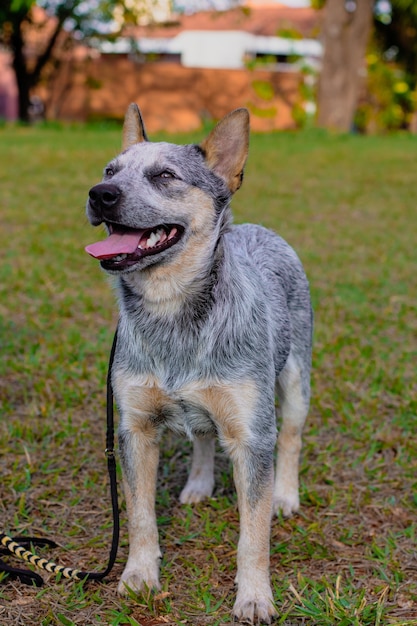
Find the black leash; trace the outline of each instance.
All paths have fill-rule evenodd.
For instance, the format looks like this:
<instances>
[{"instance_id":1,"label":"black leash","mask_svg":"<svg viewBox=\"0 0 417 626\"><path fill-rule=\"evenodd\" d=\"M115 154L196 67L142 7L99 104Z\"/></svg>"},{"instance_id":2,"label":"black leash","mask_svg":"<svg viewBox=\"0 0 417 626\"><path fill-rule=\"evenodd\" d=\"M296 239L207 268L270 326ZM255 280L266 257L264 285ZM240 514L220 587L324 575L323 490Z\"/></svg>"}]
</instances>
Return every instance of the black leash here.
<instances>
[{"instance_id":1,"label":"black leash","mask_svg":"<svg viewBox=\"0 0 417 626\"><path fill-rule=\"evenodd\" d=\"M119 519L117 485L116 462L114 447L114 407L111 377L112 368L116 346L118 329L116 329L110 354L107 377L107 410L106 453L110 486L113 520L113 532L108 564L105 570L101 572L88 572L76 569L68 568L58 565L53 562L41 557L26 548L32 546L48 546L54 548L58 545L52 540L33 537L17 537L13 538L4 533L0 533L0 555L11 554L39 568L54 574L59 574L66 578L76 580L92 580L101 581L110 573L116 558L119 539ZM6 573L9 577L19 579L23 584L42 586L44 581L40 575L30 570L11 567L0 558L0 572Z\"/></svg>"}]
</instances>

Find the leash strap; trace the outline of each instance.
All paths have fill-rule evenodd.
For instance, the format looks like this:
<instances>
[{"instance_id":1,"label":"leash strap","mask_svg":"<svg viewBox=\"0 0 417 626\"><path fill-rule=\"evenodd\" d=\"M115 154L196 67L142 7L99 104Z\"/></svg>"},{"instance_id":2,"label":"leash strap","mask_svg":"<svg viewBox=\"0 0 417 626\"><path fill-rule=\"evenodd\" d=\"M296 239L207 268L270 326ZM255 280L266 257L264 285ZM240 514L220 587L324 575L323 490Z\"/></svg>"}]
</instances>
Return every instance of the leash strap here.
<instances>
[{"instance_id":1,"label":"leash strap","mask_svg":"<svg viewBox=\"0 0 417 626\"><path fill-rule=\"evenodd\" d=\"M109 574L115 562L118 548L120 527L119 518L117 485L116 462L114 447L114 402L111 375L117 341L118 328L116 329L110 354L107 377L107 408L106 453L110 486L113 520L113 532L108 564L105 570L101 572L88 572L76 569L60 566L49 560L41 557L26 548L31 546L41 546L58 547L55 542L47 539L28 537L19 537L13 538L4 533L0 533L0 545L4 547L0 551L1 555L10 553L36 567L57 575L59 574L68 579L79 580L92 580L101 581ZM40 575L30 570L11 567L0 558L0 573L4 572L12 578L19 579L23 584L42 586L44 581Z\"/></svg>"}]
</instances>

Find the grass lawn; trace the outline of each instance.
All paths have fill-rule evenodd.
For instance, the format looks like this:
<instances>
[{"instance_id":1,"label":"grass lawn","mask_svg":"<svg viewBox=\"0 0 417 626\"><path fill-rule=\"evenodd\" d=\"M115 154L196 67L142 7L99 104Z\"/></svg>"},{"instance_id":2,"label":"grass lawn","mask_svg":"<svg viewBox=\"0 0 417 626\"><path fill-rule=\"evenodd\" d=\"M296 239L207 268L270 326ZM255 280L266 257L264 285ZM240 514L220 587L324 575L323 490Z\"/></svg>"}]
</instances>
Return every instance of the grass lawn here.
<instances>
[{"instance_id":1,"label":"grass lawn","mask_svg":"<svg viewBox=\"0 0 417 626\"><path fill-rule=\"evenodd\" d=\"M302 510L295 518L273 521L271 548L272 579L280 624L317 626L417 624L417 494L416 387L417 325L416 184L417 138L405 135L379 137L333 136L315 132L254 135L244 183L233 202L236 221L256 221L275 229L298 250L310 278L316 318L312 407L305 431L301 479ZM85 569L103 569L107 561L111 532L111 513L104 453L106 368L117 312L114 295L97 264L82 249L98 236L86 220L84 206L88 189L100 179L103 165L119 150L121 135L115 128L0 128L1 189L0 266L0 472L0 532L46 536L60 543L59 550L38 550L62 564ZM120 600L115 587L127 556L127 531L122 497L122 534L118 560L106 584L84 585L44 576L46 585L38 590L5 579L0 586L0 623L10 625L189 624L195 626L229 624L239 523L229 463L220 450L215 497L200 506L179 506L178 495L185 481L190 445L166 435L161 463L157 508L163 553L162 574L163 593Z\"/></svg>"}]
</instances>

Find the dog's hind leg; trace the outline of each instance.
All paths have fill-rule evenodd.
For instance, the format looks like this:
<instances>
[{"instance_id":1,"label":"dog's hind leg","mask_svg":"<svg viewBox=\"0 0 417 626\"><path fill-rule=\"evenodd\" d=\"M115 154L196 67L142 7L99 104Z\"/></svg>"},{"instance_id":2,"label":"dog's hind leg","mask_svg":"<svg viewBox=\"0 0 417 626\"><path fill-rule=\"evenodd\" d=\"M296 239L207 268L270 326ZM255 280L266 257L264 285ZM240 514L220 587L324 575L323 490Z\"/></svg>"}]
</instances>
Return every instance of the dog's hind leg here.
<instances>
[{"instance_id":1,"label":"dog's hind leg","mask_svg":"<svg viewBox=\"0 0 417 626\"><path fill-rule=\"evenodd\" d=\"M290 354L286 364L277 381L277 391L280 402L282 420L278 440L278 449L276 475L273 500L273 509L276 514L281 510L284 516L289 516L299 510L299 460L302 443L302 432L309 406L309 365L303 366Z\"/></svg>"},{"instance_id":2,"label":"dog's hind leg","mask_svg":"<svg viewBox=\"0 0 417 626\"><path fill-rule=\"evenodd\" d=\"M180 495L180 501L183 503L192 503L199 502L205 498L210 497L212 493L214 485L214 465L215 443L215 438L208 435L203 437L195 437L193 441L193 453L191 469L187 482Z\"/></svg>"}]
</instances>

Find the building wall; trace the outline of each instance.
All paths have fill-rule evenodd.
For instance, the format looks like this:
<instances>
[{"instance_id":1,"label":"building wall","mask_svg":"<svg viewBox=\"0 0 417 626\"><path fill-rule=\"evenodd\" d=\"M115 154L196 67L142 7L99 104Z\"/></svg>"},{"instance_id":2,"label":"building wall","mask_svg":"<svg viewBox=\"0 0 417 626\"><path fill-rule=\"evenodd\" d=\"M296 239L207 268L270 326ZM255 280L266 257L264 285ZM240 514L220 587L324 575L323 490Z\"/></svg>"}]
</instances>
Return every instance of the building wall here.
<instances>
[{"instance_id":1,"label":"building wall","mask_svg":"<svg viewBox=\"0 0 417 626\"><path fill-rule=\"evenodd\" d=\"M186 68L171 62L135 63L126 55L102 55L97 58L72 58L63 63L51 89L41 88L38 92L47 104L47 117L67 120L122 119L128 104L133 101L138 103L144 115L148 130L152 132L163 130L170 132L194 130L200 127L204 119L218 119L235 108L246 106L251 110L252 129L265 131L275 129L293 128L292 108L299 98L299 74L259 70L253 71L246 69L240 70L200 69Z\"/></svg>"}]
</instances>

